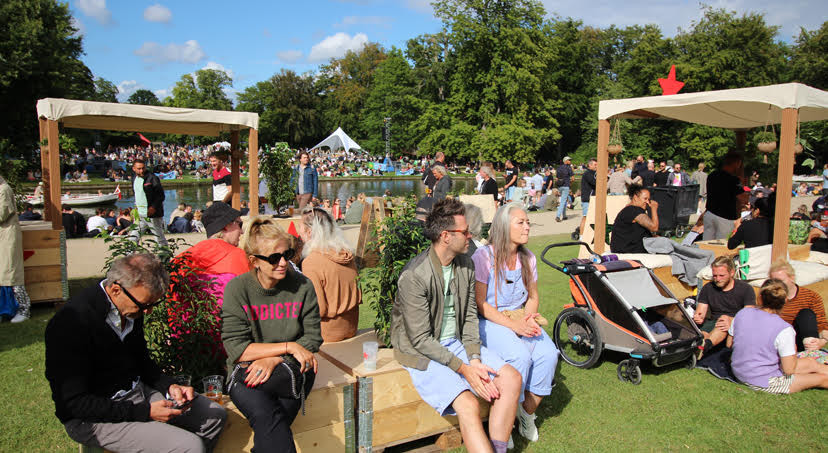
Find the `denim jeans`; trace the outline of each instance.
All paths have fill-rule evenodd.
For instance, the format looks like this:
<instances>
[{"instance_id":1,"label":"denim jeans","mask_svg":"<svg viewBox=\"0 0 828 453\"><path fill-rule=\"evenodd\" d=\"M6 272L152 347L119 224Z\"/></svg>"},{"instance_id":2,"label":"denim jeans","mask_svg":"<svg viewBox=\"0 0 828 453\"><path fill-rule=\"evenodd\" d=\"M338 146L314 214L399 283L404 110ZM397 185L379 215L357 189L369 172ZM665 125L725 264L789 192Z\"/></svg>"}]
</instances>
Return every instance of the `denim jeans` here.
<instances>
[{"instance_id":1,"label":"denim jeans","mask_svg":"<svg viewBox=\"0 0 828 453\"><path fill-rule=\"evenodd\" d=\"M557 211L556 217L561 218L565 216L568 197L569 196L570 188L569 186L559 186L560 194L560 202Z\"/></svg>"}]
</instances>

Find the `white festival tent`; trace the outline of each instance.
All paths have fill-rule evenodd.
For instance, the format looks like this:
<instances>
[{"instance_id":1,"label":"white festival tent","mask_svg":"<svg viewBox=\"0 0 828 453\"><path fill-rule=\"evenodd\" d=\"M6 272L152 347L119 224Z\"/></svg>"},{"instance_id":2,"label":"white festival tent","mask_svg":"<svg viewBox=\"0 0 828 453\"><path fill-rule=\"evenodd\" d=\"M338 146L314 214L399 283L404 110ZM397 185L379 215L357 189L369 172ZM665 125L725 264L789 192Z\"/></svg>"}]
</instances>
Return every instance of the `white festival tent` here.
<instances>
[{"instance_id":1,"label":"white festival tent","mask_svg":"<svg viewBox=\"0 0 828 453\"><path fill-rule=\"evenodd\" d=\"M329 147L332 151L334 150L343 149L347 151L353 149L363 150L362 149L359 144L352 140L339 126L331 135L315 146L311 149L318 149L322 147Z\"/></svg>"},{"instance_id":2,"label":"white festival tent","mask_svg":"<svg viewBox=\"0 0 828 453\"><path fill-rule=\"evenodd\" d=\"M623 99L603 100L599 102L598 117L598 166L596 194L606 194L608 167L607 145L610 133L610 121L617 119L656 119L681 121L734 130L736 134L736 148L745 151L746 131L768 125L779 125L779 162L777 178L777 213L787 212L790 202L794 161L794 144L799 123L828 120L828 92L798 83L788 83L757 87ZM774 229L773 254L774 259L785 257L789 224L787 215L781 214L776 216ZM596 197L595 249L596 253L603 253L605 243L606 195Z\"/></svg>"}]
</instances>

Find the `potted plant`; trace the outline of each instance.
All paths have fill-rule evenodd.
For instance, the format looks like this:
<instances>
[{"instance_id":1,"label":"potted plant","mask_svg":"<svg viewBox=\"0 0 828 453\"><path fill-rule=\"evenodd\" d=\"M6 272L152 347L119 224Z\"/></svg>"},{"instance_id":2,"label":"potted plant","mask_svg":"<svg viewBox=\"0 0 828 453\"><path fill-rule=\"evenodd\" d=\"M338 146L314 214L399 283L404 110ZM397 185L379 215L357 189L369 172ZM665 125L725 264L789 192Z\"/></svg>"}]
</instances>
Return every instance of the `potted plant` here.
<instances>
[{"instance_id":1,"label":"potted plant","mask_svg":"<svg viewBox=\"0 0 828 453\"><path fill-rule=\"evenodd\" d=\"M757 145L758 150L766 154L774 151L777 147L777 141L775 133L768 131L763 131L758 133L754 136L754 140Z\"/></svg>"},{"instance_id":2,"label":"potted plant","mask_svg":"<svg viewBox=\"0 0 828 453\"><path fill-rule=\"evenodd\" d=\"M794 150L795 154L800 154L806 149L810 150L811 149L808 145L807 141L806 140L801 138L797 138L795 141Z\"/></svg>"},{"instance_id":3,"label":"potted plant","mask_svg":"<svg viewBox=\"0 0 828 453\"><path fill-rule=\"evenodd\" d=\"M607 148L608 153L613 156L619 154L623 149L622 143L620 139L614 138L609 141Z\"/></svg>"}]
</instances>

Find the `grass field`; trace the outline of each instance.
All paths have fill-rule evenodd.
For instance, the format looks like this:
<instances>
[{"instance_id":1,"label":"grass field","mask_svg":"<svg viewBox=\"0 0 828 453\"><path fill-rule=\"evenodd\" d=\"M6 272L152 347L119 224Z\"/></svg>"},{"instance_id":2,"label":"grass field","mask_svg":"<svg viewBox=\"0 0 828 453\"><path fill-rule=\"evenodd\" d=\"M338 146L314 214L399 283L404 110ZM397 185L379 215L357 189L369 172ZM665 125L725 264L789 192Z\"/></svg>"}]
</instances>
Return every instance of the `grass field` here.
<instances>
[{"instance_id":1,"label":"grass field","mask_svg":"<svg viewBox=\"0 0 828 453\"><path fill-rule=\"evenodd\" d=\"M828 393L819 389L788 396L777 396L751 391L746 387L717 379L705 371L686 369L679 365L664 370L644 366L642 383L637 386L620 382L616 376L616 365L623 357L607 355L596 368L584 370L561 364L552 396L544 400L538 412L540 440L530 445L515 433L516 451L538 452L575 451L824 451L825 416ZM44 376L44 328L53 312L52 308L38 308L30 321L19 325L0 324L0 427L0 452L47 452L78 451L55 417L49 388ZM566 277L541 263L538 270L542 312L551 322L570 298ZM562 236L533 238L529 248L538 254L547 243L567 240ZM550 254L555 262L576 255L575 248L561 248ZM370 327L373 321L370 309L363 305L359 327ZM72 293L91 281L71 281L70 289Z\"/></svg>"}]
</instances>

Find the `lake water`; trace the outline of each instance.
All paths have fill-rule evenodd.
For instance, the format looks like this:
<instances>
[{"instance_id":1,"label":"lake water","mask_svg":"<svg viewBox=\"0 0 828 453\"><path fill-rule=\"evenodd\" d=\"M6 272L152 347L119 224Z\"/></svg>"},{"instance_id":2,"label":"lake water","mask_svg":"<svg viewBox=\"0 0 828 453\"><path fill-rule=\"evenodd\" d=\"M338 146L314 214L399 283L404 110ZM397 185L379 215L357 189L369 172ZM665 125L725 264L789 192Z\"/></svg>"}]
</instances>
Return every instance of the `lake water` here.
<instances>
[{"instance_id":1,"label":"lake water","mask_svg":"<svg viewBox=\"0 0 828 453\"><path fill-rule=\"evenodd\" d=\"M365 193L367 197L380 196L390 189L392 196L407 196L414 193L418 198L424 196L424 186L420 180L385 179L385 180L334 181L328 180L319 182L319 198L324 199L333 199L338 198L344 201L351 196L355 197L360 193ZM206 203L212 199L212 187L204 185L165 190L164 212L167 217L176 207L180 203L192 205L196 209L204 209ZM474 179L455 179L453 190L460 190L464 193L468 193L475 187L476 183ZM134 204L134 196L125 196L115 204L119 208L131 208ZM87 216L94 211L94 207L76 209ZM243 184L242 199L247 201L248 197L247 186Z\"/></svg>"}]
</instances>

